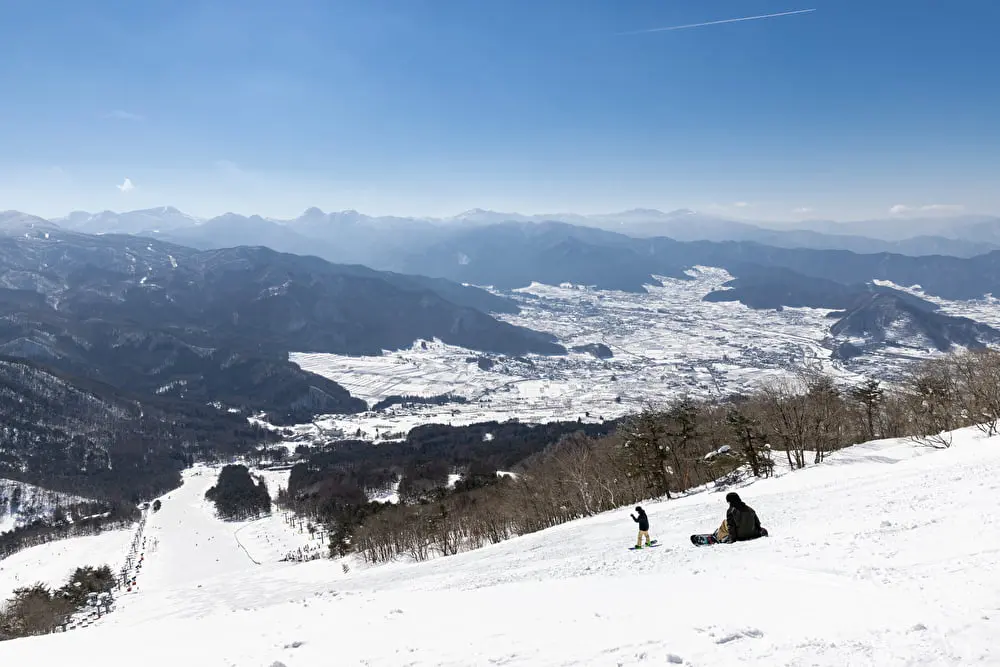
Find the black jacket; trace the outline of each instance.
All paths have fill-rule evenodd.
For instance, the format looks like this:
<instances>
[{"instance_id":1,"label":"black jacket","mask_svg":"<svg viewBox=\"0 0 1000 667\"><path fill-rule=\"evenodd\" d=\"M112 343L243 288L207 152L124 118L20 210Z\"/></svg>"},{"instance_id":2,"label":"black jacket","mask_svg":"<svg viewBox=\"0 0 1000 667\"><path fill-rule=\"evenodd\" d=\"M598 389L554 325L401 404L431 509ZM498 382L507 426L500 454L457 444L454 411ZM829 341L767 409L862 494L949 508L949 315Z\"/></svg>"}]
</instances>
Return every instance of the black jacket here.
<instances>
[{"instance_id":1,"label":"black jacket","mask_svg":"<svg viewBox=\"0 0 1000 667\"><path fill-rule=\"evenodd\" d=\"M727 512L727 524L730 540L734 542L755 539L761 537L761 524L754 510L745 504L731 505Z\"/></svg>"},{"instance_id":2,"label":"black jacket","mask_svg":"<svg viewBox=\"0 0 1000 667\"><path fill-rule=\"evenodd\" d=\"M635 515L631 515L632 520L639 524L639 531L649 531L649 523L648 518L645 512L640 510L637 518Z\"/></svg>"}]
</instances>

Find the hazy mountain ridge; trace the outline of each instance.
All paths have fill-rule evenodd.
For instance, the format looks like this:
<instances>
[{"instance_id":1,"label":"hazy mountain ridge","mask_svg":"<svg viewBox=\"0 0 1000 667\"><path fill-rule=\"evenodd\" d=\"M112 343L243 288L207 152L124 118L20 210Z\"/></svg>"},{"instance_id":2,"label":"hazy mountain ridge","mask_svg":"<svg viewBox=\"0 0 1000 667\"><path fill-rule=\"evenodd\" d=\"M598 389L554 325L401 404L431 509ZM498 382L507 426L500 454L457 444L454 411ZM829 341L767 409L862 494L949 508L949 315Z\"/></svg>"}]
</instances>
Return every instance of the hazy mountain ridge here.
<instances>
[{"instance_id":1,"label":"hazy mountain ridge","mask_svg":"<svg viewBox=\"0 0 1000 667\"><path fill-rule=\"evenodd\" d=\"M443 240L451 231L507 223L535 223L556 222L615 231L635 237L667 237L681 241L749 241L777 247L851 251L865 253L887 252L918 256L939 254L970 257L1000 248L1000 216L962 216L919 218L898 217L850 222L807 220L791 224L745 221L686 209L664 212L653 209L638 209L606 214L585 214L565 213L528 215L475 209L447 218L371 216L352 210L328 213L313 207L294 219L274 219L230 213L207 219L195 219L169 206L119 214L107 211L97 214L77 212L53 221L71 230L95 233L113 232L149 235L200 248L228 247L238 245L265 245L274 249L299 254L315 254L336 262L356 262L380 268L391 266L379 263L379 254L412 245Z\"/></svg>"},{"instance_id":2,"label":"hazy mountain ridge","mask_svg":"<svg viewBox=\"0 0 1000 667\"><path fill-rule=\"evenodd\" d=\"M786 249L749 242L680 242L666 237L634 238L616 233L552 222L548 223L510 223L463 231L424 251L411 253L404 261L406 272L422 273L475 284L491 284L515 287L526 286L533 279L550 283L571 282L603 288L639 291L653 280L652 276L684 277L684 270L696 265L725 268L737 277L767 269L782 269L804 276L848 285L886 279L901 285L920 285L930 294L951 299L972 299L1000 291L1000 250L970 258L939 256L913 257L891 253L861 254L840 250Z\"/></svg>"},{"instance_id":3,"label":"hazy mountain ridge","mask_svg":"<svg viewBox=\"0 0 1000 667\"><path fill-rule=\"evenodd\" d=\"M965 299L999 291L989 257L1000 244L1000 218L980 216L899 219L841 223L806 221L801 229L774 229L685 210L669 212L641 209L606 215L527 216L476 209L447 219L372 217L353 211L326 213L314 207L295 220L280 221L230 214L158 235L205 249L257 244L284 252L315 255L330 260L481 285L520 287L534 280L551 283L566 281L615 289L638 290L655 274L679 277L694 262L739 271L742 265L782 267L805 275L847 283L886 279L902 284L920 284L944 297ZM886 238L882 240L853 234L867 229ZM972 274L980 270L988 272L981 280ZM958 260L975 260L977 269ZM906 229L921 235L906 238Z\"/></svg>"},{"instance_id":4,"label":"hazy mountain ridge","mask_svg":"<svg viewBox=\"0 0 1000 667\"><path fill-rule=\"evenodd\" d=\"M427 289L455 304L486 312L517 312L511 302L456 283L515 289L537 282L552 284L571 283L639 293L658 276L684 279L689 268L696 265L721 267L737 277L728 290L708 295L708 300L737 300L757 309L802 306L851 311L869 294L872 280L888 280L901 285L921 285L928 294L963 301L1000 291L1000 251L967 258L943 254L919 256L872 251L876 248L904 248L914 253L927 246L957 254L970 254L989 245L939 237L879 241L865 237L835 236L811 230L774 230L685 210L669 212L641 209L604 216L561 215L573 223L476 209L450 219L375 218L352 210L333 214L311 208L294 221L279 221L231 214L203 222L195 222L167 234L195 239L206 248L236 239L258 238L270 248L319 256L338 256L356 264L337 269L357 279L374 278L408 291ZM299 350L355 350L364 337L351 335L348 320L357 317L348 310L324 313L324 326L301 325L303 312L314 308L311 294L315 289L293 282L282 288L285 301L276 311L266 300L251 299L249 292L227 294L220 307L206 306L191 316L191 327L207 314L229 313L211 325L238 337L241 328L226 323L236 316L251 324L261 342L281 348L292 344ZM945 340L987 342L993 334L968 323L941 321L942 315L923 314L918 328L942 332L929 337L938 348ZM981 236L989 233L993 218L927 219L914 226L917 232L974 229ZM785 243L853 245L867 252L780 246ZM240 313L226 311L230 301L256 304ZM771 245L745 240L694 240L703 237L770 239ZM817 224L840 232L855 230L850 223ZM358 261L401 273L388 275L359 265ZM906 309L888 309L895 318L913 319ZM478 326L471 317L457 320L459 329ZM661 229L672 229L678 238L651 235ZM275 256L258 256L258 267L275 262ZM341 328L338 337L320 333L331 325ZM406 345L405 337L390 340L394 348ZM198 274L189 279L192 285L210 277ZM883 334L876 330L867 336L876 342ZM33 343L20 340L14 344L22 348ZM385 322L375 326L385 330L394 326ZM151 277L151 286L167 287ZM158 308L169 308L163 296ZM886 298L904 299L900 292ZM456 332L451 341L463 340Z\"/></svg>"}]
</instances>

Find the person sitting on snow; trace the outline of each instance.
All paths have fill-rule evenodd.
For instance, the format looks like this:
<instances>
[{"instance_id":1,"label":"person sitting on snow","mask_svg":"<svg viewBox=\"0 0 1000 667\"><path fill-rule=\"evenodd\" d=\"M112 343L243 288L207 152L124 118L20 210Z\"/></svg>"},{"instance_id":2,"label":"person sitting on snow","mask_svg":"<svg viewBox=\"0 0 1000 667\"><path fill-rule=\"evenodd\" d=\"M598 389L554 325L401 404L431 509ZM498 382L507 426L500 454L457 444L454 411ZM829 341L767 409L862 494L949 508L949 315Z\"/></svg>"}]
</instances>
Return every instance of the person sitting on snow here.
<instances>
[{"instance_id":1,"label":"person sitting on snow","mask_svg":"<svg viewBox=\"0 0 1000 667\"><path fill-rule=\"evenodd\" d=\"M729 504L725 520L715 535L719 541L729 543L756 539L768 535L767 531L762 527L755 511L743 502L739 495L733 491L726 495L726 500Z\"/></svg>"},{"instance_id":2,"label":"person sitting on snow","mask_svg":"<svg viewBox=\"0 0 1000 667\"><path fill-rule=\"evenodd\" d=\"M639 530L636 548L642 548L643 544L643 538L645 538L645 545L650 547L651 541L649 534L649 521L647 516L642 507L636 507L635 510L638 516L630 515L633 520L634 521L639 524Z\"/></svg>"}]
</instances>

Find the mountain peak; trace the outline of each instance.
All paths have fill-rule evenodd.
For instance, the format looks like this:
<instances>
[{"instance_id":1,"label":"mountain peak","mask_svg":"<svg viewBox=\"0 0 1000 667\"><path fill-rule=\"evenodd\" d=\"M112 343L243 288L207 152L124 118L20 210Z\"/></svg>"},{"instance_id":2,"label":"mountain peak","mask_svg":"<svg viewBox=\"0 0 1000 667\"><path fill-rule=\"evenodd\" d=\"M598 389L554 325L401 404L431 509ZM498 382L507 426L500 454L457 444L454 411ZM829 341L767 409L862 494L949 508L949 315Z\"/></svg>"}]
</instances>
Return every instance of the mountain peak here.
<instances>
[{"instance_id":1,"label":"mountain peak","mask_svg":"<svg viewBox=\"0 0 1000 667\"><path fill-rule=\"evenodd\" d=\"M488 216L495 216L502 215L497 212L480 208L473 208L462 212L454 216L454 219L461 220L485 217Z\"/></svg>"},{"instance_id":2,"label":"mountain peak","mask_svg":"<svg viewBox=\"0 0 1000 667\"><path fill-rule=\"evenodd\" d=\"M305 219L309 219L326 217L326 213L318 207L310 207L304 211L300 218Z\"/></svg>"}]
</instances>

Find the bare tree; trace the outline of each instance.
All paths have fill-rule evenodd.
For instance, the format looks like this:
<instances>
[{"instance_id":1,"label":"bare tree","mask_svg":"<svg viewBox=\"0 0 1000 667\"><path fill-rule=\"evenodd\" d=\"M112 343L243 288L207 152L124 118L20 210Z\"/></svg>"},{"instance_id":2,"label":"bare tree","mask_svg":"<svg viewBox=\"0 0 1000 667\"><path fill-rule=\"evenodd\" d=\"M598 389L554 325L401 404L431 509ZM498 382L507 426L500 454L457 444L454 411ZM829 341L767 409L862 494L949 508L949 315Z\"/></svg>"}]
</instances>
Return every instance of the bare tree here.
<instances>
[{"instance_id":1,"label":"bare tree","mask_svg":"<svg viewBox=\"0 0 1000 667\"><path fill-rule=\"evenodd\" d=\"M949 448L952 443L951 431L958 425L955 377L950 359L942 358L926 362L912 372L906 384L907 405L912 428L912 440L920 444L937 448Z\"/></svg>"},{"instance_id":2,"label":"bare tree","mask_svg":"<svg viewBox=\"0 0 1000 667\"><path fill-rule=\"evenodd\" d=\"M815 374L808 378L805 399L811 436L815 449L814 463L821 463L828 453L840 448L846 444L846 407L839 391L829 376L820 374Z\"/></svg>"},{"instance_id":3,"label":"bare tree","mask_svg":"<svg viewBox=\"0 0 1000 667\"><path fill-rule=\"evenodd\" d=\"M950 359L953 372L957 386L956 398L961 407L962 417L990 437L997 435L1000 418L1000 351L984 349L957 354Z\"/></svg>"},{"instance_id":4,"label":"bare tree","mask_svg":"<svg viewBox=\"0 0 1000 667\"><path fill-rule=\"evenodd\" d=\"M762 420L767 430L786 452L789 465L792 469L802 469L805 465L805 454L809 429L809 419L804 387L800 380L782 379L766 384L760 392L762 412Z\"/></svg>"}]
</instances>

